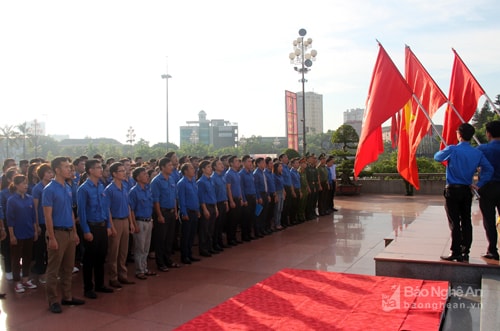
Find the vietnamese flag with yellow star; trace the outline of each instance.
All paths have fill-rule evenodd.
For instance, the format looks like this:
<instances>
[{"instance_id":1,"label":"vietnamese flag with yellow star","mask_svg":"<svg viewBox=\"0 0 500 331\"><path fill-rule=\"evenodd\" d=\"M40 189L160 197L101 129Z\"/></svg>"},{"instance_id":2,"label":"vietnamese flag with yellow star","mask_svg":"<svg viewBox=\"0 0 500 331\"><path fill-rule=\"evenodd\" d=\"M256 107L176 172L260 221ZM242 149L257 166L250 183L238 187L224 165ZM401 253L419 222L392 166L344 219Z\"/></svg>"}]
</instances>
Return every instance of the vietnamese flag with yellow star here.
<instances>
[{"instance_id":1,"label":"vietnamese flag with yellow star","mask_svg":"<svg viewBox=\"0 0 500 331\"><path fill-rule=\"evenodd\" d=\"M429 131L431 124L429 120L443 104L447 102L447 98L408 46L406 46L405 53L405 77L414 94L414 98L410 99L403 109L401 114L400 131L398 137L398 151L397 168L401 176L417 189L420 188L416 155L417 149L422 139ZM420 108L416 99L418 99L424 109Z\"/></svg>"}]
</instances>

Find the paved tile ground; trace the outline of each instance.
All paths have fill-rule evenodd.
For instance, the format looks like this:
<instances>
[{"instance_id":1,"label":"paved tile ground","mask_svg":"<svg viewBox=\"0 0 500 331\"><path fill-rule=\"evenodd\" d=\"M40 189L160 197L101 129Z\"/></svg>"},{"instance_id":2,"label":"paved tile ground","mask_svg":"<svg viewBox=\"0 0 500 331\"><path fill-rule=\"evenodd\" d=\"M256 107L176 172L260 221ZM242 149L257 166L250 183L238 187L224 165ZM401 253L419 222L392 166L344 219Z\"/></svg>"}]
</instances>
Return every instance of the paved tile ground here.
<instances>
[{"instance_id":1,"label":"paved tile ground","mask_svg":"<svg viewBox=\"0 0 500 331\"><path fill-rule=\"evenodd\" d=\"M8 281L1 275L1 289L7 293L7 299L0 301L0 329L17 330L159 330L167 330L176 327L284 268L296 268L375 275L374 257L384 249L384 238L391 234L403 236L412 222L416 221L430 210L435 222L446 222L442 196L363 195L351 197L346 196L336 197L336 206L340 211L278 232L264 238L230 248L219 254L188 266L162 273L157 277L142 281L133 278L133 265L129 263L129 278L136 281L136 285L129 285L112 294L100 294L97 300L88 300L85 305L78 307L63 307L63 314L55 315L48 311L43 284L37 290L28 290L23 294L16 294L13 289L13 283ZM74 274L74 296L82 297L82 274ZM482 230L481 216L474 201L474 226ZM484 241L484 232L476 231L476 238L482 235ZM154 269L153 260L149 265Z\"/></svg>"}]
</instances>

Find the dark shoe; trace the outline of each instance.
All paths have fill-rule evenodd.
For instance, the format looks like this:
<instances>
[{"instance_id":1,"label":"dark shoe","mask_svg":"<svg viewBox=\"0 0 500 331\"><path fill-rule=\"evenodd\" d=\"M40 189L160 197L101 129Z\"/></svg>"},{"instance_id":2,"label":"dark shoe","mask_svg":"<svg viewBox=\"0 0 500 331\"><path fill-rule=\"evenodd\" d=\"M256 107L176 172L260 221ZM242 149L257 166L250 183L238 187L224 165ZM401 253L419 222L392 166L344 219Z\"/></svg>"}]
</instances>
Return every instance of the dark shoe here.
<instances>
[{"instance_id":1,"label":"dark shoe","mask_svg":"<svg viewBox=\"0 0 500 331\"><path fill-rule=\"evenodd\" d=\"M75 305L81 305L85 304L85 301L81 299L75 298L70 299L72 300L62 300L61 303L62 305L66 305L70 306Z\"/></svg>"},{"instance_id":2,"label":"dark shoe","mask_svg":"<svg viewBox=\"0 0 500 331\"><path fill-rule=\"evenodd\" d=\"M469 262L469 254L463 254L462 257L462 261L465 262Z\"/></svg>"},{"instance_id":3,"label":"dark shoe","mask_svg":"<svg viewBox=\"0 0 500 331\"><path fill-rule=\"evenodd\" d=\"M191 260L186 258L182 259L181 258L181 262L184 264L191 264Z\"/></svg>"},{"instance_id":4,"label":"dark shoe","mask_svg":"<svg viewBox=\"0 0 500 331\"><path fill-rule=\"evenodd\" d=\"M463 260L463 256L460 254L451 254L447 256L440 256L441 260L449 261L453 261L462 262Z\"/></svg>"},{"instance_id":5,"label":"dark shoe","mask_svg":"<svg viewBox=\"0 0 500 331\"><path fill-rule=\"evenodd\" d=\"M62 313L62 309L60 304L56 302L57 303L53 303L49 306L49 310L53 313Z\"/></svg>"},{"instance_id":6,"label":"dark shoe","mask_svg":"<svg viewBox=\"0 0 500 331\"><path fill-rule=\"evenodd\" d=\"M219 246L214 246L213 249L214 251L221 252L225 250L221 247Z\"/></svg>"},{"instance_id":7,"label":"dark shoe","mask_svg":"<svg viewBox=\"0 0 500 331\"><path fill-rule=\"evenodd\" d=\"M223 244L219 246L224 249L227 248L231 248L231 246L230 245L226 245Z\"/></svg>"},{"instance_id":8,"label":"dark shoe","mask_svg":"<svg viewBox=\"0 0 500 331\"><path fill-rule=\"evenodd\" d=\"M205 257L211 257L212 255L210 253L206 252L200 252L200 254L198 255ZM190 259L193 261L196 261L192 259Z\"/></svg>"},{"instance_id":9,"label":"dark shoe","mask_svg":"<svg viewBox=\"0 0 500 331\"><path fill-rule=\"evenodd\" d=\"M84 296L91 299L95 299L97 298L97 294L94 291L90 290L91 291L86 291L84 292Z\"/></svg>"},{"instance_id":10,"label":"dark shoe","mask_svg":"<svg viewBox=\"0 0 500 331\"><path fill-rule=\"evenodd\" d=\"M193 257L191 257L188 259L192 262L196 262L201 261L201 259Z\"/></svg>"},{"instance_id":11,"label":"dark shoe","mask_svg":"<svg viewBox=\"0 0 500 331\"><path fill-rule=\"evenodd\" d=\"M108 287L102 286L104 287L96 288L95 290L96 292L107 293L113 293L114 291L114 290ZM121 289L121 284L120 287ZM119 283L118 284L119 286Z\"/></svg>"},{"instance_id":12,"label":"dark shoe","mask_svg":"<svg viewBox=\"0 0 500 331\"><path fill-rule=\"evenodd\" d=\"M238 244L242 244L243 242L239 240L234 241Z\"/></svg>"},{"instance_id":13,"label":"dark shoe","mask_svg":"<svg viewBox=\"0 0 500 331\"><path fill-rule=\"evenodd\" d=\"M168 264L168 268L180 268L181 266L180 264L173 262Z\"/></svg>"},{"instance_id":14,"label":"dark shoe","mask_svg":"<svg viewBox=\"0 0 500 331\"><path fill-rule=\"evenodd\" d=\"M5 299L6 297L6 293L0 293L0 299Z\"/></svg>"},{"instance_id":15,"label":"dark shoe","mask_svg":"<svg viewBox=\"0 0 500 331\"><path fill-rule=\"evenodd\" d=\"M481 255L481 257L488 259L497 260L498 262L499 258L499 255L497 254L486 253L486 254Z\"/></svg>"},{"instance_id":16,"label":"dark shoe","mask_svg":"<svg viewBox=\"0 0 500 331\"><path fill-rule=\"evenodd\" d=\"M119 281L117 280L110 280L109 283L110 286L116 288L122 288L122 287Z\"/></svg>"},{"instance_id":17,"label":"dark shoe","mask_svg":"<svg viewBox=\"0 0 500 331\"><path fill-rule=\"evenodd\" d=\"M334 208L333 209L334 212L338 212L338 209Z\"/></svg>"},{"instance_id":18,"label":"dark shoe","mask_svg":"<svg viewBox=\"0 0 500 331\"><path fill-rule=\"evenodd\" d=\"M220 252L216 250L210 250L209 253L213 255L215 254L219 254Z\"/></svg>"},{"instance_id":19,"label":"dark shoe","mask_svg":"<svg viewBox=\"0 0 500 331\"><path fill-rule=\"evenodd\" d=\"M145 276L157 276L157 273L153 271L147 271L145 274Z\"/></svg>"},{"instance_id":20,"label":"dark shoe","mask_svg":"<svg viewBox=\"0 0 500 331\"><path fill-rule=\"evenodd\" d=\"M127 279L119 279L119 281L118 279L119 283L127 285L132 285L136 283L133 281L131 281Z\"/></svg>"}]
</instances>

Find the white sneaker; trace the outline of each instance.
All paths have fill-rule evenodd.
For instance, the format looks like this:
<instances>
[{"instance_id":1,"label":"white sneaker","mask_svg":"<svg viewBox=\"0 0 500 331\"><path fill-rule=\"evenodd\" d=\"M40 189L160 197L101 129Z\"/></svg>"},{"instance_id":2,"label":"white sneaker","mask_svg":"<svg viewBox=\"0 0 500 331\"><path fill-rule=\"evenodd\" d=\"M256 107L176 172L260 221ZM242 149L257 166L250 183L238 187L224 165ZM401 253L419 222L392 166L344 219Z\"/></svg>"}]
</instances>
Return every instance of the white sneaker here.
<instances>
[{"instance_id":1,"label":"white sneaker","mask_svg":"<svg viewBox=\"0 0 500 331\"><path fill-rule=\"evenodd\" d=\"M15 287L15 292L17 293L21 293L25 292L25 288L24 288L23 284L19 283L17 283Z\"/></svg>"},{"instance_id":2,"label":"white sneaker","mask_svg":"<svg viewBox=\"0 0 500 331\"><path fill-rule=\"evenodd\" d=\"M5 278L10 281L11 280L13 280L13 276L12 272L9 272L5 273Z\"/></svg>"},{"instance_id":3,"label":"white sneaker","mask_svg":"<svg viewBox=\"0 0 500 331\"><path fill-rule=\"evenodd\" d=\"M73 267L72 273L76 273L79 272L79 268L77 267Z\"/></svg>"},{"instance_id":4,"label":"white sneaker","mask_svg":"<svg viewBox=\"0 0 500 331\"><path fill-rule=\"evenodd\" d=\"M31 280L27 280L29 281L22 283L22 285L24 288L33 289L37 288L37 285L33 284Z\"/></svg>"},{"instance_id":5,"label":"white sneaker","mask_svg":"<svg viewBox=\"0 0 500 331\"><path fill-rule=\"evenodd\" d=\"M43 285L46 284L47 280L45 279L47 278L41 277L38 278L39 283Z\"/></svg>"}]
</instances>

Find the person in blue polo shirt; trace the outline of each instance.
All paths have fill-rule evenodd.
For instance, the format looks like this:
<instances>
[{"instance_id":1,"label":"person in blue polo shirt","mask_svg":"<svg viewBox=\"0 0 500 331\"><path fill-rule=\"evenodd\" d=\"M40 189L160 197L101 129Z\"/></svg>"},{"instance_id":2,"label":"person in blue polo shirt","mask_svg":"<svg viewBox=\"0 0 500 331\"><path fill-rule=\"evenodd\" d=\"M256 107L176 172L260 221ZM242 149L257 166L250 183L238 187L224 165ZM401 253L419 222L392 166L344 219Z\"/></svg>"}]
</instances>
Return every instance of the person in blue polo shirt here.
<instances>
[{"instance_id":1,"label":"person in blue polo shirt","mask_svg":"<svg viewBox=\"0 0 500 331\"><path fill-rule=\"evenodd\" d=\"M80 242L76 230L74 217L72 207L73 203L71 187L67 183L67 179L72 179L73 175L69 159L65 157L57 157L51 161L51 167L55 177L43 189L41 202L46 225L47 251L46 294L50 311L54 313L61 313L62 311L58 298L58 287L59 283L61 287L63 305L82 305L84 301L72 296L72 273L74 265L76 245Z\"/></svg>"},{"instance_id":2,"label":"person in blue polo shirt","mask_svg":"<svg viewBox=\"0 0 500 331\"><path fill-rule=\"evenodd\" d=\"M490 181L479 190L480 198L479 203L480 209L483 216L483 224L489 244L487 251L482 257L499 261L499 255L497 246L498 238L498 234L496 226L496 210L500 215L500 120L494 120L486 124L486 133L489 143L481 145L477 147L485 156L494 168L494 172Z\"/></svg>"},{"instance_id":3,"label":"person in blue polo shirt","mask_svg":"<svg viewBox=\"0 0 500 331\"><path fill-rule=\"evenodd\" d=\"M198 196L200 205L201 215L199 222L199 252L201 256L211 256L211 254L217 254L220 252L213 249L213 243L214 239L212 236L214 232L215 225L215 221L219 213L217 206L217 201L215 188L213 180L211 179L212 173L212 169L211 162L207 160L204 160L199 163L199 174L197 183L198 189Z\"/></svg>"},{"instance_id":4,"label":"person in blue polo shirt","mask_svg":"<svg viewBox=\"0 0 500 331\"><path fill-rule=\"evenodd\" d=\"M153 207L155 213L153 231L153 239L156 263L159 271L166 272L171 268L179 267L179 265L172 260L173 250L173 244L175 236L175 225L178 217L176 199L176 184L172 175L174 171L173 164L169 158L164 157L159 160L160 173L151 180L151 188L153 200Z\"/></svg>"},{"instance_id":5,"label":"person in blue polo shirt","mask_svg":"<svg viewBox=\"0 0 500 331\"><path fill-rule=\"evenodd\" d=\"M128 280L128 272L126 264L129 241L129 234L135 230L129 218L130 212L128 190L128 184L125 184L126 174L126 170L124 166L121 162L115 162L110 166L110 170L113 180L104 190L104 195L108 200L109 210L111 214L111 220L112 234L109 238L108 243L108 248L106 262L109 279L109 286L117 288L122 288L121 284L134 284L133 281Z\"/></svg>"},{"instance_id":6,"label":"person in blue polo shirt","mask_svg":"<svg viewBox=\"0 0 500 331\"><path fill-rule=\"evenodd\" d=\"M213 236L213 249L217 251L223 251L224 248L230 247L223 244L223 233L228 229L226 228L227 222L227 212L229 211L229 207L227 195L226 183L224 177L224 165L221 160L215 159L212 164L213 173L211 177L215 190L217 203L217 207L219 214L215 221L214 231Z\"/></svg>"},{"instance_id":7,"label":"person in blue polo shirt","mask_svg":"<svg viewBox=\"0 0 500 331\"><path fill-rule=\"evenodd\" d=\"M42 283L46 282L43 276L46 272L47 256L47 248L45 239L46 235L46 229L45 218L43 213L42 198L42 192L45 186L50 183L54 176L54 173L49 164L45 163L37 166L37 175L40 180L32 189L32 193L36 215L36 222L39 236L43 240L37 240L34 245L34 257L35 263L33 267L34 272L39 275L39 281Z\"/></svg>"},{"instance_id":8,"label":"person in blue polo shirt","mask_svg":"<svg viewBox=\"0 0 500 331\"><path fill-rule=\"evenodd\" d=\"M33 242L38 240L38 234L35 230L36 222L35 212L32 195L27 194L28 185L26 175L19 174L14 177L8 189L14 194L7 201L7 221L10 237L12 266L13 280L17 282L15 286L15 292L20 293L25 292L25 288L33 289L38 287L34 284L29 280L30 268L30 263L22 263L22 280L21 277L21 261L31 261Z\"/></svg>"},{"instance_id":9,"label":"person in blue polo shirt","mask_svg":"<svg viewBox=\"0 0 500 331\"><path fill-rule=\"evenodd\" d=\"M85 165L85 169L88 176L87 180L78 188L77 195L77 203L78 215L84 238L83 272L84 286L84 294L87 298L94 299L98 298L95 292L112 293L114 290L104 285L104 267L108 246L108 238L112 233L108 201L105 196L104 191L104 187L99 180L102 176L103 169L101 163L95 159L89 159Z\"/></svg>"},{"instance_id":10,"label":"person in blue polo shirt","mask_svg":"<svg viewBox=\"0 0 500 331\"><path fill-rule=\"evenodd\" d=\"M227 233L227 242L231 247L243 242L237 240L236 235L238 225L240 222L242 212L243 200L241 186L241 181L239 173L241 162L237 156L231 156L228 160L230 167L224 176L226 183L226 188L228 197L229 205Z\"/></svg>"},{"instance_id":11,"label":"person in blue polo shirt","mask_svg":"<svg viewBox=\"0 0 500 331\"><path fill-rule=\"evenodd\" d=\"M134 257L136 272L135 271L136 278L143 280L147 279L147 276L154 276L157 274L149 270L147 264L147 259L151 241L151 237L153 225L152 217L153 211L153 198L149 183L149 176L145 167L139 167L133 170L132 175L136 184L132 188L129 193L131 213L131 218L134 225L135 232L133 233L134 243Z\"/></svg>"},{"instance_id":12,"label":"person in blue polo shirt","mask_svg":"<svg viewBox=\"0 0 500 331\"><path fill-rule=\"evenodd\" d=\"M254 230L255 236L261 236L271 233L266 231L265 226L265 221L267 218L268 211L270 200L268 184L267 178L264 172L266 165L264 158L258 157L255 162L256 168L253 173L254 180L255 186L256 191L257 203L261 205L262 209L256 219Z\"/></svg>"},{"instance_id":13,"label":"person in blue polo shirt","mask_svg":"<svg viewBox=\"0 0 500 331\"><path fill-rule=\"evenodd\" d=\"M242 240L247 242L258 237L262 237L260 233L255 233L255 236L252 236L252 230L255 226L256 216L255 218L256 202L256 191L253 173L253 169L252 158L248 155L242 156L242 164L243 166L239 173L241 181L241 186L243 202L241 226L241 232Z\"/></svg>"},{"instance_id":14,"label":"person in blue polo shirt","mask_svg":"<svg viewBox=\"0 0 500 331\"><path fill-rule=\"evenodd\" d=\"M451 253L447 256L441 256L441 260L452 261L463 261L468 262L470 249L472 242L471 207L473 194L470 189L477 190L489 181L493 173L493 168L482 152L474 148L469 144L475 132L474 127L467 123L462 123L457 130L458 145L450 145L434 154L434 159L439 162L447 161L446 172L446 187L444 192L445 202L445 208L451 233ZM479 167L481 168L479 180L477 184L473 184L473 177Z\"/></svg>"},{"instance_id":15,"label":"person in blue polo shirt","mask_svg":"<svg viewBox=\"0 0 500 331\"><path fill-rule=\"evenodd\" d=\"M194 261L198 261L198 258L193 257L192 252L192 247L198 224L198 220L200 216L200 208L198 194L198 190L195 179L195 171L193 165L190 163L184 163L181 167L183 178L177 183L177 194L179 205L179 211L181 219L181 259L184 264L189 264Z\"/></svg>"}]
</instances>

